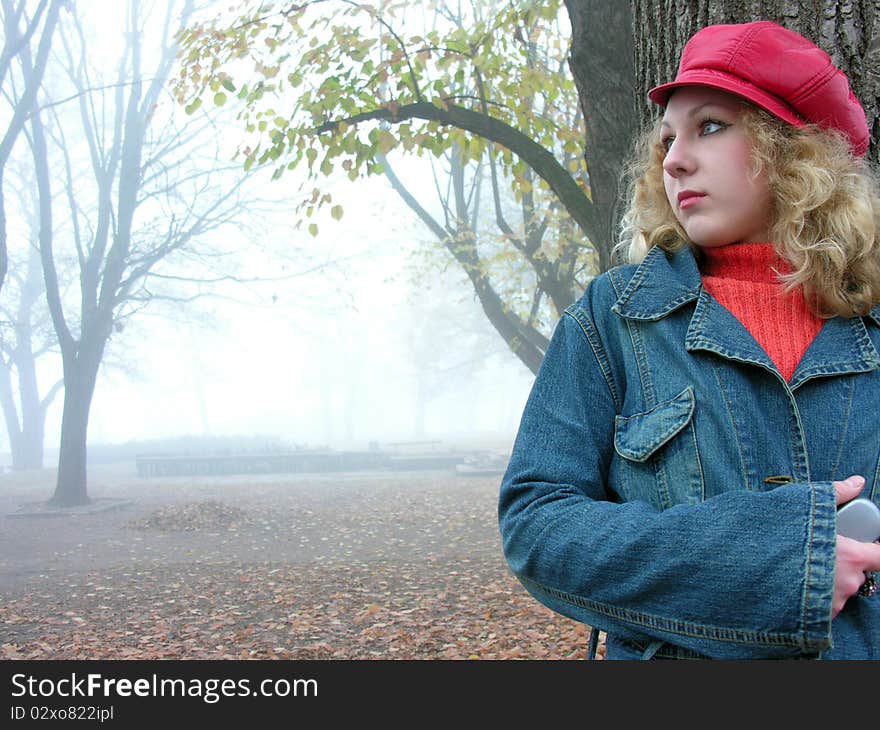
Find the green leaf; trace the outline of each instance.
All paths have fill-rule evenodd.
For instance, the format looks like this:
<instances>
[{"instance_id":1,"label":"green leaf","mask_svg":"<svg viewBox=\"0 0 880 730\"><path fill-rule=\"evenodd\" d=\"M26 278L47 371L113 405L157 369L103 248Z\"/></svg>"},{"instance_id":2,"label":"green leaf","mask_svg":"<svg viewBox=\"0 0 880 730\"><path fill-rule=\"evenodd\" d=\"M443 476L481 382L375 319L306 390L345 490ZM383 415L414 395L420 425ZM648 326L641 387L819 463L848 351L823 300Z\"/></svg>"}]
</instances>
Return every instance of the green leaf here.
<instances>
[{"instance_id":1,"label":"green leaf","mask_svg":"<svg viewBox=\"0 0 880 730\"><path fill-rule=\"evenodd\" d=\"M190 115L200 108L202 102L201 98L197 98L190 103L191 104L186 105L184 109L187 115Z\"/></svg>"},{"instance_id":2,"label":"green leaf","mask_svg":"<svg viewBox=\"0 0 880 730\"><path fill-rule=\"evenodd\" d=\"M313 237L317 237L318 233L318 228L317 224L313 223L310 223L308 227L308 231Z\"/></svg>"},{"instance_id":3,"label":"green leaf","mask_svg":"<svg viewBox=\"0 0 880 730\"><path fill-rule=\"evenodd\" d=\"M376 142L378 150L382 155L386 155L397 146L397 138L385 129L381 129L377 136Z\"/></svg>"},{"instance_id":4,"label":"green leaf","mask_svg":"<svg viewBox=\"0 0 880 730\"><path fill-rule=\"evenodd\" d=\"M214 95L213 99L215 106L222 106L226 103L227 97L225 93L221 92L218 92Z\"/></svg>"},{"instance_id":5,"label":"green leaf","mask_svg":"<svg viewBox=\"0 0 880 730\"><path fill-rule=\"evenodd\" d=\"M342 206L337 204L331 208L331 215L336 221L340 220L343 216L343 210Z\"/></svg>"}]
</instances>

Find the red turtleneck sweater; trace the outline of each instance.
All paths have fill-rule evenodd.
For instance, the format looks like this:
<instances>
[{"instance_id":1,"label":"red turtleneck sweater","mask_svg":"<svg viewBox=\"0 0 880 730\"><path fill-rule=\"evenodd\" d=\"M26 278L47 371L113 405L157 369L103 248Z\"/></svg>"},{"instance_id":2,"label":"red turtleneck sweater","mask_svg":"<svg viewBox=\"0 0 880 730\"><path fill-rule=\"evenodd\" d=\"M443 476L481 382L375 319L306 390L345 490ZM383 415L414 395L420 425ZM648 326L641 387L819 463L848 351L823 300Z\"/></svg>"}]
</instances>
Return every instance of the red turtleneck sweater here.
<instances>
[{"instance_id":1,"label":"red turtleneck sweater","mask_svg":"<svg viewBox=\"0 0 880 730\"><path fill-rule=\"evenodd\" d=\"M704 256L700 264L703 284L710 294L742 323L768 355L786 380L790 380L803 355L821 328L824 321L809 310L800 290L785 293L776 273L788 273L790 269L784 260L778 257L770 243L739 243L718 247L701 249Z\"/></svg>"}]
</instances>

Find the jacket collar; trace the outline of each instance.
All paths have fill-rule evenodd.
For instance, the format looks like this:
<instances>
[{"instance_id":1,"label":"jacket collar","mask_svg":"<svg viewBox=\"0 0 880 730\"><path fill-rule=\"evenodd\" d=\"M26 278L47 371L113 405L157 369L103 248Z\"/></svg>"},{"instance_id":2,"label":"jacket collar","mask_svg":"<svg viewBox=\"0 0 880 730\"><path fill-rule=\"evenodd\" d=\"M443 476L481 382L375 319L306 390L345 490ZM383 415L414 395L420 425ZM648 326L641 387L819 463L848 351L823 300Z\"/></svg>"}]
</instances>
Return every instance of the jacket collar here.
<instances>
[{"instance_id":1,"label":"jacket collar","mask_svg":"<svg viewBox=\"0 0 880 730\"><path fill-rule=\"evenodd\" d=\"M664 317L699 296L702 288L701 276L692 252L689 247L670 254L655 246L641 262L621 295L613 306L612 311L627 319L640 320L656 320Z\"/></svg>"},{"instance_id":2,"label":"jacket collar","mask_svg":"<svg viewBox=\"0 0 880 730\"><path fill-rule=\"evenodd\" d=\"M687 350L708 350L727 358L752 363L774 371L775 367L761 347L732 314L710 296L703 287L700 273L690 247L670 254L655 246L638 267L612 308L619 316L632 320L652 321L661 319L690 302L697 302L688 327L685 343ZM867 328L880 325L880 305L876 305L865 317L842 318L838 316L827 321L805 354L789 384L792 389L814 377L855 372L865 372L880 368L880 357Z\"/></svg>"}]
</instances>

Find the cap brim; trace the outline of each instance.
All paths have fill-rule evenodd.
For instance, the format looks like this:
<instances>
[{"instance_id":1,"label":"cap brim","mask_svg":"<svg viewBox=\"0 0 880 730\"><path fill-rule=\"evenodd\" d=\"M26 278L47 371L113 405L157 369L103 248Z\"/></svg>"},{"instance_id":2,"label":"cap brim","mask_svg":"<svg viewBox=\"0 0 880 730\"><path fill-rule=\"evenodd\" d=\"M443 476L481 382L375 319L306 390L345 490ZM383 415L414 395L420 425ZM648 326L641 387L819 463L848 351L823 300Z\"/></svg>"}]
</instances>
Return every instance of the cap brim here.
<instances>
[{"instance_id":1,"label":"cap brim","mask_svg":"<svg viewBox=\"0 0 880 730\"><path fill-rule=\"evenodd\" d=\"M665 107L672 92L683 86L706 86L726 91L741 97L764 109L773 115L795 126L804 126L807 122L787 104L774 95L768 93L739 77L712 70L695 70L682 73L674 81L654 87L647 94L651 101Z\"/></svg>"}]
</instances>

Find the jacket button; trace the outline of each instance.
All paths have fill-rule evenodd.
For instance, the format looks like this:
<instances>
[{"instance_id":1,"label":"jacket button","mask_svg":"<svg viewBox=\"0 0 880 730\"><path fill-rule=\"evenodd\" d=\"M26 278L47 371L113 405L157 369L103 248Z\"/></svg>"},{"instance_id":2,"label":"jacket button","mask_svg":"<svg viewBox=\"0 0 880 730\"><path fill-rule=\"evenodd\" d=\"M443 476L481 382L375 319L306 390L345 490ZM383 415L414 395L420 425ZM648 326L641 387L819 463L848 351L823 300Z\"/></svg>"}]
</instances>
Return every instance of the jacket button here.
<instances>
[{"instance_id":1,"label":"jacket button","mask_svg":"<svg viewBox=\"0 0 880 730\"><path fill-rule=\"evenodd\" d=\"M765 478L764 481L765 484L785 484L794 482L792 476L786 475L772 475Z\"/></svg>"}]
</instances>

